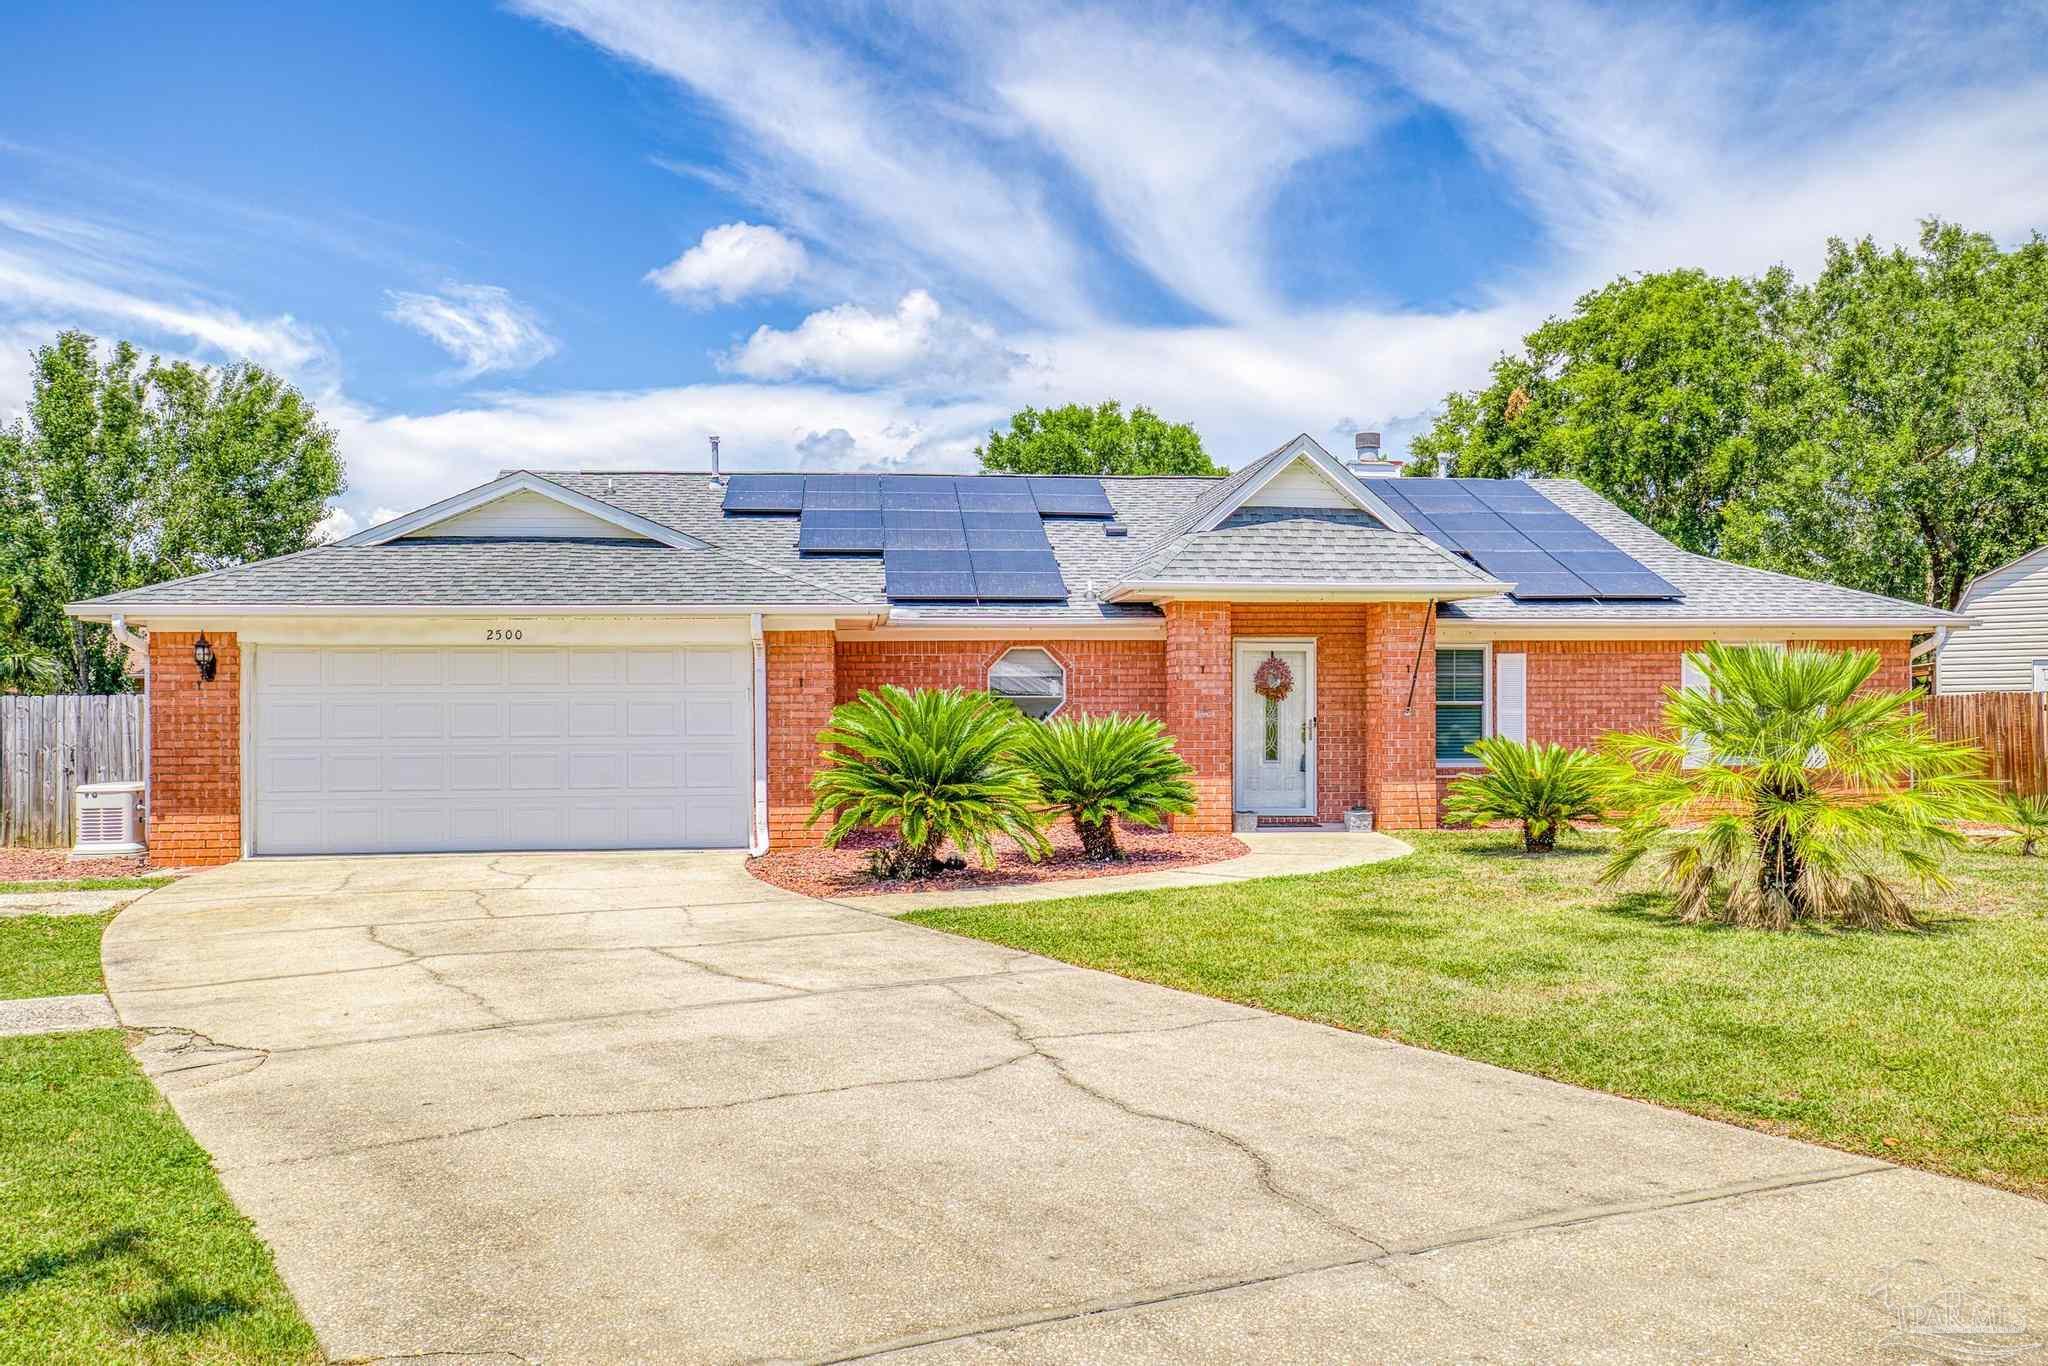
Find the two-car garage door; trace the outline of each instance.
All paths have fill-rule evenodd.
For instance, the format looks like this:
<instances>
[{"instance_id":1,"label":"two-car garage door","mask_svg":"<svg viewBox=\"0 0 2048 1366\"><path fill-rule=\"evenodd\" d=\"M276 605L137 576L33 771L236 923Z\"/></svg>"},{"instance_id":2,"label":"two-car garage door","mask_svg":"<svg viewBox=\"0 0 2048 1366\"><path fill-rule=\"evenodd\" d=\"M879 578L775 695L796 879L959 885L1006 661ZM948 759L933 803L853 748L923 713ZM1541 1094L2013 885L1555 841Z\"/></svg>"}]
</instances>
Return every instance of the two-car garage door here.
<instances>
[{"instance_id":1,"label":"two-car garage door","mask_svg":"<svg viewBox=\"0 0 2048 1366\"><path fill-rule=\"evenodd\" d=\"M751 721L747 646L718 645L657 648L389 648L261 646L255 650L250 737L255 852L261 854L731 847L747 843Z\"/></svg>"}]
</instances>

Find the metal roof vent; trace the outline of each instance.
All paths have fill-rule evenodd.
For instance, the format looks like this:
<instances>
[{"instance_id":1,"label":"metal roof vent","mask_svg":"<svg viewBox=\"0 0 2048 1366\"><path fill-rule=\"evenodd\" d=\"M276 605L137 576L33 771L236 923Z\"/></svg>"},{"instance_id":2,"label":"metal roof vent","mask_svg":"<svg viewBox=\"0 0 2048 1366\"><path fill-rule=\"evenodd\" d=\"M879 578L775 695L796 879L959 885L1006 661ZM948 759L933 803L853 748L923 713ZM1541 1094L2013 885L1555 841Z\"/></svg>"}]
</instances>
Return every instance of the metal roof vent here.
<instances>
[{"instance_id":1,"label":"metal roof vent","mask_svg":"<svg viewBox=\"0 0 2048 1366\"><path fill-rule=\"evenodd\" d=\"M723 487L725 483L720 467L720 449L721 439L719 435L714 434L709 436L710 460L711 460L710 481L713 487Z\"/></svg>"},{"instance_id":2,"label":"metal roof vent","mask_svg":"<svg viewBox=\"0 0 2048 1366\"><path fill-rule=\"evenodd\" d=\"M1129 533L1129 528L1123 524L1112 521L1104 524L1103 530L1106 537L1115 538L1127 537Z\"/></svg>"},{"instance_id":3,"label":"metal roof vent","mask_svg":"<svg viewBox=\"0 0 2048 1366\"><path fill-rule=\"evenodd\" d=\"M1383 458L1381 452L1381 434L1376 431L1361 431L1354 434L1354 457L1346 466L1352 474L1360 478L1380 478L1396 476L1402 471L1400 462Z\"/></svg>"}]
</instances>

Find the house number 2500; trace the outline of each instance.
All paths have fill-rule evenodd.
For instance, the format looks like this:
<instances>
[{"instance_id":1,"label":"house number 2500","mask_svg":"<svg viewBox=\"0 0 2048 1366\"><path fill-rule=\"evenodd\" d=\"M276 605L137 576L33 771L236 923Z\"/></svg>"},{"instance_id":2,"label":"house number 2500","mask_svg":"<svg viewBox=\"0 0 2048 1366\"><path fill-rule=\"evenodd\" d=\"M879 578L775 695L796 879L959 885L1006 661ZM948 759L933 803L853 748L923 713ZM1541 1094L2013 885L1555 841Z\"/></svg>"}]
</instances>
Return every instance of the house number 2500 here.
<instances>
[{"instance_id":1,"label":"house number 2500","mask_svg":"<svg viewBox=\"0 0 2048 1366\"><path fill-rule=\"evenodd\" d=\"M523 630L512 628L486 628L486 641L518 641L523 639Z\"/></svg>"}]
</instances>

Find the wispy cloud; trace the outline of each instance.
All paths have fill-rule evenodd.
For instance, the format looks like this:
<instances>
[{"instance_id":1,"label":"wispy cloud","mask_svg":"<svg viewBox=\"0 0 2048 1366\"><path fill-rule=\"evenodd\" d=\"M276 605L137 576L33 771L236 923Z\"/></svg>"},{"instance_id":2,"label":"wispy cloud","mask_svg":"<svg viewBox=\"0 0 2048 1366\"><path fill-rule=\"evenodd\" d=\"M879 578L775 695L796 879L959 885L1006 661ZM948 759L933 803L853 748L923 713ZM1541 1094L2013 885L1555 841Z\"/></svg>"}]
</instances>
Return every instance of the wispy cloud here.
<instances>
[{"instance_id":1,"label":"wispy cloud","mask_svg":"<svg viewBox=\"0 0 2048 1366\"><path fill-rule=\"evenodd\" d=\"M435 293L389 291L387 317L422 334L459 362L458 378L474 378L489 372L526 370L555 354L560 347L531 309L514 299L508 290L497 286L449 283Z\"/></svg>"},{"instance_id":2,"label":"wispy cloud","mask_svg":"<svg viewBox=\"0 0 2048 1366\"><path fill-rule=\"evenodd\" d=\"M1027 357L1005 346L994 330L983 323L946 314L929 293L918 289L903 296L893 311L879 314L852 302L808 315L796 328L787 331L761 326L720 365L748 378L768 380L821 379L857 386L899 381L912 386L984 387L1001 382L1027 363Z\"/></svg>"},{"instance_id":3,"label":"wispy cloud","mask_svg":"<svg viewBox=\"0 0 2048 1366\"><path fill-rule=\"evenodd\" d=\"M771 226L736 222L708 229L697 243L667 265L648 273L646 279L674 299L702 307L715 301L729 304L753 296L778 294L788 289L804 272L809 261L802 243Z\"/></svg>"}]
</instances>

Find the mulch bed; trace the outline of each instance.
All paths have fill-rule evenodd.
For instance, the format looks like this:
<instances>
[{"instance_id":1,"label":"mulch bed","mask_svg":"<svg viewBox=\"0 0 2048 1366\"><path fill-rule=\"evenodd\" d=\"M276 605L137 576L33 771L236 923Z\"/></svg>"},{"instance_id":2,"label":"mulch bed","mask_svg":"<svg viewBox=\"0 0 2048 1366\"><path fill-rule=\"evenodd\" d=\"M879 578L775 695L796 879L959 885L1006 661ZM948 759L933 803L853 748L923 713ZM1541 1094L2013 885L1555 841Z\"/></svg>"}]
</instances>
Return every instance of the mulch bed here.
<instances>
[{"instance_id":1,"label":"mulch bed","mask_svg":"<svg viewBox=\"0 0 2048 1366\"><path fill-rule=\"evenodd\" d=\"M1046 832L1053 851L1036 864L1015 848L999 851L995 867L984 869L977 863L927 879L882 881L867 875L868 852L892 841L879 831L855 835L835 849L816 848L775 851L747 861L752 875L779 888L819 897L841 897L968 888L1085 879L1206 864L1246 855L1249 847L1233 836L1184 834L1121 827L1118 838L1127 858L1119 862L1093 862L1083 858L1079 841L1068 823L1060 823Z\"/></svg>"},{"instance_id":2,"label":"mulch bed","mask_svg":"<svg viewBox=\"0 0 2048 1366\"><path fill-rule=\"evenodd\" d=\"M66 881L86 879L131 877L158 871L147 868L146 856L132 856L71 859L68 849L0 848L0 882L17 882L55 880Z\"/></svg>"}]
</instances>

